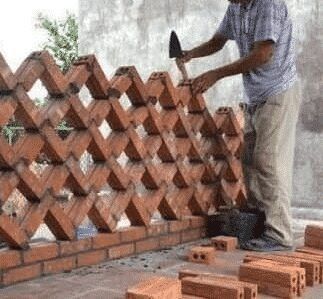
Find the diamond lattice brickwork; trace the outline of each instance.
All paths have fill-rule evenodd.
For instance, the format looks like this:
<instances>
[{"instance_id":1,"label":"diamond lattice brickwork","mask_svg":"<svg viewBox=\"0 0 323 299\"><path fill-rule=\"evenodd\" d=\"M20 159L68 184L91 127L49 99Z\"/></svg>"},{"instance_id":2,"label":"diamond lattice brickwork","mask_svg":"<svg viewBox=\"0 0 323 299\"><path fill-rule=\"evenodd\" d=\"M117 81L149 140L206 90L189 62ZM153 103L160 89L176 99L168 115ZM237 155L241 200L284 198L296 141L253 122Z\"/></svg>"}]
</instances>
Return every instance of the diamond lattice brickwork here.
<instances>
[{"instance_id":1,"label":"diamond lattice brickwork","mask_svg":"<svg viewBox=\"0 0 323 299\"><path fill-rule=\"evenodd\" d=\"M115 233L121 216L126 215L132 226L142 226L148 229L156 212L166 220L182 220L189 215L204 215L222 205L241 205L245 199L245 190L242 180L240 157L243 142L241 129L236 116L231 108L220 108L213 115L207 108L202 95L192 96L190 80L174 86L168 73L156 72L144 83L134 67L120 67L111 80L107 79L95 57L91 55L79 58L65 75L61 72L48 52L33 52L22 64L15 73L11 71L4 58L0 55L0 127L4 127L13 117L23 126L23 135L12 146L0 135L0 206L4 207L13 192L17 189L27 203L22 214L18 218L3 212L0 215L0 237L10 248L27 249L31 239L41 224L45 223L58 241L74 242L77 237L76 230L85 219L89 219L100 233ZM39 108L27 94L39 79L48 92L49 104ZM80 99L79 92L86 87L92 98L86 107ZM66 200L62 200L63 190L68 190ZM68 124L67 129L58 129L63 124ZM35 165L46 165L35 170ZM101 192L108 187L109 192Z\"/></svg>"}]
</instances>

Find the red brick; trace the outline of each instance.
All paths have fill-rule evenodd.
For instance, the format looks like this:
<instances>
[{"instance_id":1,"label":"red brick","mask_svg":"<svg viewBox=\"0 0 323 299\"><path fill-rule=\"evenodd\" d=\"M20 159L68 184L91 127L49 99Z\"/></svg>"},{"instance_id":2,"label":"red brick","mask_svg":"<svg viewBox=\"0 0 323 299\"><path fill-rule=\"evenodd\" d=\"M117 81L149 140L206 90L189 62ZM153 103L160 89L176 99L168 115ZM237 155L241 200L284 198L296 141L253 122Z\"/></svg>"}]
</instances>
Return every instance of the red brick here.
<instances>
[{"instance_id":1,"label":"red brick","mask_svg":"<svg viewBox=\"0 0 323 299\"><path fill-rule=\"evenodd\" d=\"M297 290L297 272L291 267L277 267L277 265L269 266L262 265L258 265L242 264L239 271L239 279L245 282L256 283L258 286L260 292L268 295L286 298L293 298L293 296L296 296Z\"/></svg>"},{"instance_id":2,"label":"red brick","mask_svg":"<svg viewBox=\"0 0 323 299\"><path fill-rule=\"evenodd\" d=\"M274 267L272 268L278 267L282 269L288 269L292 270L297 273L297 292L298 296L302 296L305 290L306 281L305 274L305 269L300 267L296 267L283 265L282 264L267 260L257 260L250 263L252 265L257 265L267 267Z\"/></svg>"},{"instance_id":3,"label":"red brick","mask_svg":"<svg viewBox=\"0 0 323 299\"><path fill-rule=\"evenodd\" d=\"M147 236L155 236L164 235L168 233L168 223L165 221L159 221L154 223L153 223L148 226L150 227L147 227Z\"/></svg>"},{"instance_id":4,"label":"red brick","mask_svg":"<svg viewBox=\"0 0 323 299\"><path fill-rule=\"evenodd\" d=\"M121 241L122 243L134 241L142 239L146 237L146 228L144 227L129 227L120 230L121 237Z\"/></svg>"},{"instance_id":5,"label":"red brick","mask_svg":"<svg viewBox=\"0 0 323 299\"><path fill-rule=\"evenodd\" d=\"M244 298L244 289L239 283L232 281L216 281L211 279L196 277L187 277L182 279L182 293L185 294L204 297L205 298L228 298L237 299Z\"/></svg>"},{"instance_id":6,"label":"red brick","mask_svg":"<svg viewBox=\"0 0 323 299\"><path fill-rule=\"evenodd\" d=\"M205 236L205 231L202 229L194 229L190 230L181 232L181 241L182 243L189 242L195 240L197 240Z\"/></svg>"},{"instance_id":7,"label":"red brick","mask_svg":"<svg viewBox=\"0 0 323 299\"><path fill-rule=\"evenodd\" d=\"M77 257L77 265L78 267L94 265L104 261L107 257L107 254L105 250L96 250L98 251L93 251L85 253L78 254Z\"/></svg>"},{"instance_id":8,"label":"red brick","mask_svg":"<svg viewBox=\"0 0 323 299\"><path fill-rule=\"evenodd\" d=\"M169 224L169 231L172 232L177 232L182 231L189 228L190 224L189 218L184 220L178 220L170 221Z\"/></svg>"},{"instance_id":9,"label":"red brick","mask_svg":"<svg viewBox=\"0 0 323 299\"><path fill-rule=\"evenodd\" d=\"M59 243L60 249L60 255L62 256L66 256L75 254L89 250L92 248L92 243L90 238L86 239L84 239L76 241L68 242L61 242Z\"/></svg>"},{"instance_id":10,"label":"red brick","mask_svg":"<svg viewBox=\"0 0 323 299\"><path fill-rule=\"evenodd\" d=\"M26 234L21 230L17 222L10 219L10 217L4 214L0 214L0 233L1 237L10 247L18 249L26 249L28 246L28 238Z\"/></svg>"},{"instance_id":11,"label":"red brick","mask_svg":"<svg viewBox=\"0 0 323 299\"><path fill-rule=\"evenodd\" d=\"M180 233L173 233L175 234L170 234L165 236L161 236L160 239L160 246L161 248L165 248L173 246L175 246L181 243L181 237Z\"/></svg>"},{"instance_id":12,"label":"red brick","mask_svg":"<svg viewBox=\"0 0 323 299\"><path fill-rule=\"evenodd\" d=\"M51 244L37 244L31 247L30 249L23 252L23 260L25 264L35 263L34 262L46 260L54 258L58 256L58 246L55 242Z\"/></svg>"},{"instance_id":13,"label":"red brick","mask_svg":"<svg viewBox=\"0 0 323 299\"><path fill-rule=\"evenodd\" d=\"M23 267L21 267L9 270L4 273L3 274L3 285L9 285L14 283L28 280L36 278L41 276L41 265L42 264L38 263L37 264Z\"/></svg>"},{"instance_id":14,"label":"red brick","mask_svg":"<svg viewBox=\"0 0 323 299\"><path fill-rule=\"evenodd\" d=\"M68 272L75 268L76 266L76 256L71 256L73 257L68 257L56 259L51 261L44 262L43 269L43 273L46 274L51 274L64 272Z\"/></svg>"},{"instance_id":15,"label":"red brick","mask_svg":"<svg viewBox=\"0 0 323 299\"><path fill-rule=\"evenodd\" d=\"M191 216L190 218L189 216L190 222L190 228L200 228L205 227L206 223L206 221L205 217L199 216Z\"/></svg>"},{"instance_id":16,"label":"red brick","mask_svg":"<svg viewBox=\"0 0 323 299\"><path fill-rule=\"evenodd\" d=\"M181 279L185 277L198 277L196 276L215 277L220 278L228 280L233 280L238 281L238 279L236 276L222 275L216 273L204 272L196 270L188 269L183 269L179 271L178 275L179 279Z\"/></svg>"},{"instance_id":17,"label":"red brick","mask_svg":"<svg viewBox=\"0 0 323 299\"><path fill-rule=\"evenodd\" d=\"M257 292L258 294L257 286L256 284L248 283L239 281L237 276L221 275L221 274L198 271L186 269L179 271L179 279L182 279L186 277L199 277L200 279L204 279L226 283L227 281L230 285L230 283L234 282L234 284L243 288L244 289L245 299L253 299L257 298Z\"/></svg>"},{"instance_id":18,"label":"red brick","mask_svg":"<svg viewBox=\"0 0 323 299\"><path fill-rule=\"evenodd\" d=\"M148 239L136 242L135 246L136 250L136 253L145 252L145 251L154 250L159 248L159 238L151 238L149 239Z\"/></svg>"},{"instance_id":19,"label":"red brick","mask_svg":"<svg viewBox=\"0 0 323 299\"><path fill-rule=\"evenodd\" d=\"M108 258L111 259L116 259L134 254L135 250L135 247L133 243L129 244L127 244L114 247L108 249Z\"/></svg>"},{"instance_id":20,"label":"red brick","mask_svg":"<svg viewBox=\"0 0 323 299\"><path fill-rule=\"evenodd\" d=\"M181 298L181 282L176 279L164 277L153 277L149 279L140 283L135 286L128 289L126 296L127 299L176 299Z\"/></svg>"},{"instance_id":21,"label":"red brick","mask_svg":"<svg viewBox=\"0 0 323 299\"><path fill-rule=\"evenodd\" d=\"M211 239L212 242L214 246L217 250L230 251L232 251L236 249L238 245L238 239L234 237L220 236L219 236Z\"/></svg>"},{"instance_id":22,"label":"red brick","mask_svg":"<svg viewBox=\"0 0 323 299\"><path fill-rule=\"evenodd\" d=\"M213 247L201 247L197 246L190 249L188 255L188 259L190 262L207 264L211 264L214 262L215 256L215 251Z\"/></svg>"},{"instance_id":23,"label":"red brick","mask_svg":"<svg viewBox=\"0 0 323 299\"><path fill-rule=\"evenodd\" d=\"M117 231L117 233L103 233L99 234L92 238L93 240L93 247L94 249L98 249L112 246L116 245L120 243L120 235Z\"/></svg>"},{"instance_id":24,"label":"red brick","mask_svg":"<svg viewBox=\"0 0 323 299\"><path fill-rule=\"evenodd\" d=\"M323 239L323 227L314 225L307 225L305 231L305 235L309 235L315 237L317 237Z\"/></svg>"},{"instance_id":25,"label":"red brick","mask_svg":"<svg viewBox=\"0 0 323 299\"><path fill-rule=\"evenodd\" d=\"M9 250L5 249L7 250L1 250L0 253L0 270L15 267L21 264L21 252L19 251L13 250Z\"/></svg>"}]
</instances>

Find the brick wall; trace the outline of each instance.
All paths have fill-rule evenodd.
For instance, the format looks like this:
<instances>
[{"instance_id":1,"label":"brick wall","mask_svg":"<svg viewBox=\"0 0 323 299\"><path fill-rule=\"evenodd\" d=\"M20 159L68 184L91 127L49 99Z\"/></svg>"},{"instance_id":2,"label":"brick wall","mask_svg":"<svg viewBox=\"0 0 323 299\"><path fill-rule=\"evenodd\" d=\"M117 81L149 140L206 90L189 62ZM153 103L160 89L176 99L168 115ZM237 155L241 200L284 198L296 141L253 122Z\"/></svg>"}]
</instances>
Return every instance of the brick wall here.
<instances>
[{"instance_id":1,"label":"brick wall","mask_svg":"<svg viewBox=\"0 0 323 299\"><path fill-rule=\"evenodd\" d=\"M212 115L207 109L202 94L192 95L190 81L182 82L175 88L168 73L153 73L147 82L143 82L134 67L122 67L118 69L112 79L108 80L95 57L91 55L79 58L65 75L61 72L48 52L33 52L13 74L4 58L0 55L0 127L2 128L13 119L23 126L23 133L13 145L9 145L4 137L0 135L0 237L7 246L1 253L0 266L1 284L5 285L47 274L60 272L148 250L153 250L200 238L204 230L203 217L221 205L240 205L245 199L245 189L242 179L240 156L243 142L239 119L231 108L221 107ZM48 91L48 104L44 107L38 107L28 94L38 79ZM24 207L15 218L7 214L3 207L17 190L23 197ZM32 240L37 230L42 224L46 224L56 239L54 243L34 244ZM87 218L93 223L100 234L83 240L77 240L77 229ZM87 88L92 96L87 107L83 104L78 95L82 88ZM130 228L118 229L118 224L124 213L130 221ZM72 130L64 136L57 129L63 120ZM87 168L82 167L82 158L85 154L93 162ZM157 212L162 216L163 223L153 224L152 217ZM105 136L100 130L102 125L110 127L109 135ZM47 165L35 173L35 163ZM123 105L125 98L129 103L128 108Z\"/></svg>"}]
</instances>

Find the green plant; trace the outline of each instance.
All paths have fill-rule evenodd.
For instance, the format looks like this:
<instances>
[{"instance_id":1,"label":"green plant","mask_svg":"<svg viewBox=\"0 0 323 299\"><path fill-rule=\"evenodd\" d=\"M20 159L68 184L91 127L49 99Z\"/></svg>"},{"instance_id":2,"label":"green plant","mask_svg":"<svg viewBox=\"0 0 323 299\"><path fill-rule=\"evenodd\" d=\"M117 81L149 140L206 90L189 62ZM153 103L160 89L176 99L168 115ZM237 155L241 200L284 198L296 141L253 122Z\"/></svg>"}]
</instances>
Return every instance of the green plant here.
<instances>
[{"instance_id":1,"label":"green plant","mask_svg":"<svg viewBox=\"0 0 323 299\"><path fill-rule=\"evenodd\" d=\"M56 20L42 14L39 14L37 18L36 28L46 31L47 37L47 41L42 46L43 50L48 50L54 58L58 66L59 66L63 73L66 73L75 60L78 58L78 25L76 16L74 14L67 12L65 17L60 20ZM9 123L2 127L1 132L10 145L14 144L23 133L25 129L13 118ZM69 132L74 129L64 120L56 128L59 135L63 137L67 136ZM36 106L41 107L45 106L48 102L48 98L35 98L34 102Z\"/></svg>"},{"instance_id":2,"label":"green plant","mask_svg":"<svg viewBox=\"0 0 323 299\"><path fill-rule=\"evenodd\" d=\"M37 19L38 21L36 27L45 31L47 35L48 39L43 45L43 49L48 50L53 56L56 60L57 63L63 72L66 73L69 68L74 61L78 58L78 25L77 20L75 15L67 12L65 18L61 20L52 19L42 14L39 14Z\"/></svg>"},{"instance_id":3,"label":"green plant","mask_svg":"<svg viewBox=\"0 0 323 299\"><path fill-rule=\"evenodd\" d=\"M47 37L47 41L43 45L43 50L48 50L55 59L57 64L65 74L73 63L78 57L78 25L77 20L75 15L67 12L65 18L60 20L52 19L45 15L39 14L37 20L39 21L35 27L46 31ZM69 126L67 122L63 120L57 127L58 134L63 137L67 135L73 128ZM38 100L39 105L45 105L47 102L47 98L42 101Z\"/></svg>"}]
</instances>

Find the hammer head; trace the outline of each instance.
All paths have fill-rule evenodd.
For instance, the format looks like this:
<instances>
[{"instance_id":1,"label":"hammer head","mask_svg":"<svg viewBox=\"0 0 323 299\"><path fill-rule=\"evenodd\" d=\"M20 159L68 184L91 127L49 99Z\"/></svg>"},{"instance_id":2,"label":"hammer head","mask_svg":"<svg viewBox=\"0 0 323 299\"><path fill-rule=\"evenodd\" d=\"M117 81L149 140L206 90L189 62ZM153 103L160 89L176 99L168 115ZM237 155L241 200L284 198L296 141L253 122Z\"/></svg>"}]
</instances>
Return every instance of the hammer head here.
<instances>
[{"instance_id":1,"label":"hammer head","mask_svg":"<svg viewBox=\"0 0 323 299\"><path fill-rule=\"evenodd\" d=\"M175 31L172 31L171 33L169 47L169 58L179 58L183 57L183 54L179 39Z\"/></svg>"}]
</instances>

